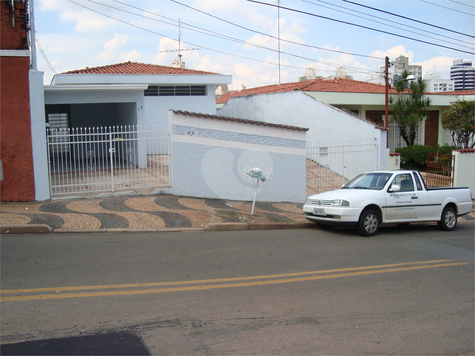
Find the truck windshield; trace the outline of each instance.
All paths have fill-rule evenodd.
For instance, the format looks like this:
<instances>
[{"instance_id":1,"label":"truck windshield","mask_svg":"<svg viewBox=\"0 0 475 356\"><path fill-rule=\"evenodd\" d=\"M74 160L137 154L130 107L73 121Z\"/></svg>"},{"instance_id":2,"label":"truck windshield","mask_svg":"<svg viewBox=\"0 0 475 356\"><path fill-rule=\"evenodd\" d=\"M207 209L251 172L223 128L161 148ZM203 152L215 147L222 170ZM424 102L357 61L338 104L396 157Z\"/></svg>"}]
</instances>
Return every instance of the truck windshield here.
<instances>
[{"instance_id":1,"label":"truck windshield","mask_svg":"<svg viewBox=\"0 0 475 356\"><path fill-rule=\"evenodd\" d=\"M342 187L342 189L363 189L380 190L384 188L389 179L392 175L392 173L365 173L367 174L362 174L356 177Z\"/></svg>"}]
</instances>

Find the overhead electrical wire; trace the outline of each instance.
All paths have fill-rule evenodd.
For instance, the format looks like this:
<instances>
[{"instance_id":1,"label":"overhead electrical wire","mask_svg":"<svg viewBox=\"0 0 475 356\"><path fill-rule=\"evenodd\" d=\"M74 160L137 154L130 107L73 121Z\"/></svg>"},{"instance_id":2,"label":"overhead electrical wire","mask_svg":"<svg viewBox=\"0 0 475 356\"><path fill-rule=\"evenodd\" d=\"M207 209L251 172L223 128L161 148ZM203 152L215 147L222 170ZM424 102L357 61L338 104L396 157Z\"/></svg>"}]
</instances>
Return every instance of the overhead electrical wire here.
<instances>
[{"instance_id":1,"label":"overhead electrical wire","mask_svg":"<svg viewBox=\"0 0 475 356\"><path fill-rule=\"evenodd\" d=\"M124 23L128 25L166 38L170 38L176 41L177 40L167 35L156 32L151 30L128 22L114 17L100 12L78 3L72 0L67 0L76 5L84 8L108 18ZM206 49L214 52L228 55L240 58L265 64L278 65L278 63L276 63L260 60L257 59L221 51L200 45L194 44L187 41L181 41L184 43L194 46ZM282 64L282 66L291 68L304 69L301 67L295 66ZM370 72L373 73L373 71Z\"/></svg>"},{"instance_id":2,"label":"overhead electrical wire","mask_svg":"<svg viewBox=\"0 0 475 356\"><path fill-rule=\"evenodd\" d=\"M311 1L307 0L300 0L303 2L311 4L311 5L323 7L332 10L336 11L360 18L361 18L385 25L386 26L391 26L398 29L420 35L424 35L417 32L407 30L406 28L409 28L425 32L452 40L462 42L466 44L466 41L443 35L430 31L419 28L387 19L373 15L370 15L366 13L331 3L321 0L315 0ZM317 4L316 2L323 3L337 8L346 10L354 12L360 14L369 16L385 21L389 23L396 24L404 27L402 28L391 25L384 23L368 18L359 16L343 11ZM451 42L439 39L437 40L448 43L452 43ZM467 48L471 49L473 48L463 45L458 45ZM437 39L433 37L427 36L428 38Z\"/></svg>"},{"instance_id":3,"label":"overhead electrical wire","mask_svg":"<svg viewBox=\"0 0 475 356\"><path fill-rule=\"evenodd\" d=\"M288 43L315 49L343 54L347 54L350 55L376 59L380 60L384 60L384 58L367 55L346 52L342 51L329 49L306 44L279 38L269 34L248 28L230 21L223 19L219 17L198 9L175 0L170 0L170 1L178 4L211 17L221 21L245 30L255 33L259 34ZM123 4L126 4L118 0L112 0Z\"/></svg>"},{"instance_id":4,"label":"overhead electrical wire","mask_svg":"<svg viewBox=\"0 0 475 356\"><path fill-rule=\"evenodd\" d=\"M475 36L463 33L453 30L421 21L417 20L401 15L382 10L372 7L360 4L352 1L346 0L340 0L342 1L366 8L368 8L372 10L384 13L394 16L398 17L411 21L422 24L432 27L451 32L461 35L473 38L475 38Z\"/></svg>"},{"instance_id":5,"label":"overhead electrical wire","mask_svg":"<svg viewBox=\"0 0 475 356\"><path fill-rule=\"evenodd\" d=\"M471 16L475 16L474 14L468 13L458 10L454 9L444 6L437 4L424 0L420 0L420 1L436 6L446 9L456 12Z\"/></svg>"},{"instance_id":6,"label":"overhead electrical wire","mask_svg":"<svg viewBox=\"0 0 475 356\"><path fill-rule=\"evenodd\" d=\"M45 62L51 71L57 74L56 70L54 68L49 61L45 53L37 36L35 34L35 42Z\"/></svg>"},{"instance_id":7,"label":"overhead electrical wire","mask_svg":"<svg viewBox=\"0 0 475 356\"><path fill-rule=\"evenodd\" d=\"M451 2L452 2L463 5L468 7L475 8L475 6L468 4L463 3L458 1L452 0L448 0Z\"/></svg>"},{"instance_id":8,"label":"overhead electrical wire","mask_svg":"<svg viewBox=\"0 0 475 356\"><path fill-rule=\"evenodd\" d=\"M324 16L300 10L280 6L280 8L289 11L299 13L310 16L315 17L321 18L332 21L345 24L378 32L418 42L435 46L452 50L459 52L468 54L475 55L475 52L470 52L438 44L432 43L427 41L416 39L410 37L397 34L386 31L376 29L366 26L360 25L345 21L339 20ZM259 1L253 0L246 0L246 1L262 5L276 8L277 5L267 3ZM347 1L343 0L341 1Z\"/></svg>"},{"instance_id":9,"label":"overhead electrical wire","mask_svg":"<svg viewBox=\"0 0 475 356\"><path fill-rule=\"evenodd\" d=\"M195 26L184 23L187 25L206 31L206 32L196 30L188 28L190 30L211 35L208 33L213 33L213 36L247 45L266 50L277 52L277 50L275 49L254 44L247 41L236 39L232 37L224 35ZM280 52L290 56L332 66L336 68L339 67L343 67L342 65L318 60L311 58L285 52ZM147 18L145 19L168 23L160 20L152 19L149 17L111 6L103 4L93 0L87 0L90 2L130 14L140 17ZM141 29L145 29L127 22L102 13L70 0L69 1L90 10L105 16ZM212 49L199 45L183 41L183 42L193 46L197 46L217 52L239 57L241 58L250 59L249 57L246 57ZM348 66L344 67L353 72L372 74L377 72ZM142 11L161 17L163 17L173 21L177 21L155 13L133 6L130 6L136 9ZM253 59L256 61L277 65L274 63L266 62ZM155 33L163 37L170 37L160 33ZM283 65L287 67L300 68L295 66ZM146 29L148 31L154 33L154 31ZM378 59L383 59L376 57L372 57ZM182 26L182 28L187 28L187 27ZM183 21L180 22L183 25ZM120 1L115 1L120 3Z\"/></svg>"}]
</instances>

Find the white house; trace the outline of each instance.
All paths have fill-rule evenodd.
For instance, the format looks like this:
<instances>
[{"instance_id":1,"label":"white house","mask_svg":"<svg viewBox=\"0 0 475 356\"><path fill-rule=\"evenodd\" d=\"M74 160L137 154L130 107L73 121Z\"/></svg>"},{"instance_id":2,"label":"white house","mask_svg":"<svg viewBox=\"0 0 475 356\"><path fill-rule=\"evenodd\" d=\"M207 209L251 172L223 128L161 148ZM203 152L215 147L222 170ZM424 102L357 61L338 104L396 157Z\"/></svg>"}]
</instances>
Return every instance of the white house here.
<instances>
[{"instance_id":1,"label":"white house","mask_svg":"<svg viewBox=\"0 0 475 356\"><path fill-rule=\"evenodd\" d=\"M217 86L231 83L231 76L202 71L130 62L117 64L77 70L55 75L51 84L44 87L44 97L46 124L48 131L56 136L49 140L49 146L44 144L33 145L33 151L40 155L44 163L48 154L55 153L54 159L49 158L50 164L60 163L57 170L63 172L67 169L72 174L80 170L101 169L112 163L106 161L110 153L121 147L119 143L126 141L123 134L115 134L113 147L99 150L100 143L95 142L99 136L97 132L118 132L114 129L100 130L93 134L67 137L63 132L68 133L70 129L75 130L88 128L119 127L137 127L157 125L169 131L168 110L184 110L209 114L215 114L215 90ZM147 133L135 133L135 142L124 147L124 156L131 157L139 168L145 164L145 156L151 149L140 144L141 139L146 140ZM85 158L87 153L88 160L92 155L105 157L101 167L88 165L78 167L70 167L71 161ZM49 168L44 164L35 163L35 174L47 176ZM168 154L168 145L153 148L154 153ZM48 182L43 182L41 186L36 186L36 191L49 192ZM87 152L83 148L85 139L92 140ZM130 150L130 145L135 152L125 154L125 149ZM50 198L43 196L41 200Z\"/></svg>"}]
</instances>

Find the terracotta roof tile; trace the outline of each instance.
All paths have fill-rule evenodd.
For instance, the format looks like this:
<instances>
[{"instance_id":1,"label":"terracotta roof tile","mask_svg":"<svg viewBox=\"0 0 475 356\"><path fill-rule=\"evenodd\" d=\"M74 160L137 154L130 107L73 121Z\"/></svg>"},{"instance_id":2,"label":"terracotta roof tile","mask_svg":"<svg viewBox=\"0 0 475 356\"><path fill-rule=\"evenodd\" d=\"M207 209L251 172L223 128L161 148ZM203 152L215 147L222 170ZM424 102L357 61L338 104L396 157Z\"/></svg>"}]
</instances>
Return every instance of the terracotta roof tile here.
<instances>
[{"instance_id":1,"label":"terracotta roof tile","mask_svg":"<svg viewBox=\"0 0 475 356\"><path fill-rule=\"evenodd\" d=\"M236 118L228 117L213 115L198 113L191 112L178 110L173 110L174 113L184 115L200 117L215 119L220 120L224 120L234 122L248 123L249 124L266 126L273 127L282 128L300 131L307 131L310 129L294 126L286 125L269 123L265 122L251 120Z\"/></svg>"},{"instance_id":2,"label":"terracotta roof tile","mask_svg":"<svg viewBox=\"0 0 475 356\"><path fill-rule=\"evenodd\" d=\"M384 93L385 89L384 85L376 84L348 79L342 78L325 78L289 83L272 85L242 90L237 92L222 95L215 100L218 104L227 102L231 97L238 96L242 96L280 92L286 92L296 90L322 92L342 92L346 93L350 92L355 93ZM396 89L390 88L390 93L396 93Z\"/></svg>"},{"instance_id":3,"label":"terracotta roof tile","mask_svg":"<svg viewBox=\"0 0 475 356\"><path fill-rule=\"evenodd\" d=\"M448 92L450 91L444 92L432 92L429 94L434 95L458 95L456 96L465 95L475 95L475 89L471 89L473 90L464 90L454 91Z\"/></svg>"},{"instance_id":4,"label":"terracotta roof tile","mask_svg":"<svg viewBox=\"0 0 475 356\"><path fill-rule=\"evenodd\" d=\"M221 104L226 103L231 97L273 93L280 92L286 92L296 90L300 90L304 92L330 92L353 93L364 93L385 94L385 86L380 84L375 84L367 82L359 81L343 78L325 78L323 79L319 79L290 83L272 85L246 89L236 92L221 95L216 98L216 103ZM471 95L475 94L475 90L466 90L466 91L431 93L429 94L454 95ZM389 88L389 94L395 94L398 92L393 88Z\"/></svg>"},{"instance_id":5,"label":"terracotta roof tile","mask_svg":"<svg viewBox=\"0 0 475 356\"><path fill-rule=\"evenodd\" d=\"M130 62L126 62L104 66L80 69L61 73L64 74L130 74L161 75L196 75L211 74L216 75L217 73L195 70L165 66L150 64L146 64L128 61Z\"/></svg>"}]
</instances>

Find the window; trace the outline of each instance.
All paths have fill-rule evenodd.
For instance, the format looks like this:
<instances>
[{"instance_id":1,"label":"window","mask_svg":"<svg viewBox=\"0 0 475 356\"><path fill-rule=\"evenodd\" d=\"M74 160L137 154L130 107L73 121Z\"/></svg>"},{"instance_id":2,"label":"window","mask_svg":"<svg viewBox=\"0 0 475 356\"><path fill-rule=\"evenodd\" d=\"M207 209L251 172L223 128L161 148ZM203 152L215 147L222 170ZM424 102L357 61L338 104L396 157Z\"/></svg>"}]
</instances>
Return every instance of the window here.
<instances>
[{"instance_id":1,"label":"window","mask_svg":"<svg viewBox=\"0 0 475 356\"><path fill-rule=\"evenodd\" d=\"M67 130L69 127L68 113L49 113L47 116L49 125L48 134L49 145L51 153L69 153L69 133Z\"/></svg>"},{"instance_id":2,"label":"window","mask_svg":"<svg viewBox=\"0 0 475 356\"><path fill-rule=\"evenodd\" d=\"M411 174L398 174L393 180L391 184L391 188L395 185L399 186L401 192L409 191L413 191L414 189L413 182Z\"/></svg>"},{"instance_id":3,"label":"window","mask_svg":"<svg viewBox=\"0 0 475 356\"><path fill-rule=\"evenodd\" d=\"M154 86L150 85L144 92L144 96L206 96L206 86L202 85L203 86Z\"/></svg>"},{"instance_id":4,"label":"window","mask_svg":"<svg viewBox=\"0 0 475 356\"><path fill-rule=\"evenodd\" d=\"M418 190L420 191L423 190L421 182L418 175L419 174L413 173L416 183L417 189Z\"/></svg>"}]
</instances>

